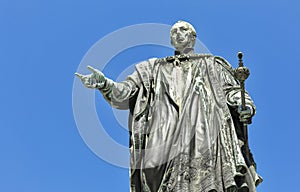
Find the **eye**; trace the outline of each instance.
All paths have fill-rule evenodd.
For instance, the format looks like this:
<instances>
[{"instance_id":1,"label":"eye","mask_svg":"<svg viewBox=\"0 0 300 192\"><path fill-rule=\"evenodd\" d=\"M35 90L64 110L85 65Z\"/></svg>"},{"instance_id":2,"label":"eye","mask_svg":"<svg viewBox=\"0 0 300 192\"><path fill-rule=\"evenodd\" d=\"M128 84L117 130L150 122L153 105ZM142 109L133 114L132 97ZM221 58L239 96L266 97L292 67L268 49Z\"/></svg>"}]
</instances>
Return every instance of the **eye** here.
<instances>
[{"instance_id":1,"label":"eye","mask_svg":"<svg viewBox=\"0 0 300 192\"><path fill-rule=\"evenodd\" d=\"M185 27L180 27L180 30L185 31L187 31L189 29Z\"/></svg>"}]
</instances>

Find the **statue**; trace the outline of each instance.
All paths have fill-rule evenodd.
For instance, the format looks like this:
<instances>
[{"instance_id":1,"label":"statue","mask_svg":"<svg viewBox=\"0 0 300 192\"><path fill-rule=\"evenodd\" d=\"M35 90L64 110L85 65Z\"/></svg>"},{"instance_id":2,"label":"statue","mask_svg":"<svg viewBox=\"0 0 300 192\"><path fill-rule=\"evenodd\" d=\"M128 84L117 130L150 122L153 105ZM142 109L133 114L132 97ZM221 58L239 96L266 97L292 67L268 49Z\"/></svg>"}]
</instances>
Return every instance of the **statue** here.
<instances>
[{"instance_id":1,"label":"statue","mask_svg":"<svg viewBox=\"0 0 300 192\"><path fill-rule=\"evenodd\" d=\"M111 106L120 109L130 109L129 121L130 141L130 188L132 192L190 192L194 191L209 192L243 192L247 191L252 192L256 191L256 186L263 180L256 172L256 165L248 148L245 130L246 124L251 123L251 119L255 113L255 106L249 95L240 84L236 77L242 71L235 71L225 59L208 54L194 54L194 47L196 36L196 31L192 25L184 21L179 21L172 26L170 34L171 42L175 49L175 55L161 59L154 58L137 64L134 73L128 76L124 82L115 82L107 77L100 71L90 66L87 67L93 73L86 75L75 73L87 88L98 89ZM241 64L241 54L239 56Z\"/></svg>"}]
</instances>

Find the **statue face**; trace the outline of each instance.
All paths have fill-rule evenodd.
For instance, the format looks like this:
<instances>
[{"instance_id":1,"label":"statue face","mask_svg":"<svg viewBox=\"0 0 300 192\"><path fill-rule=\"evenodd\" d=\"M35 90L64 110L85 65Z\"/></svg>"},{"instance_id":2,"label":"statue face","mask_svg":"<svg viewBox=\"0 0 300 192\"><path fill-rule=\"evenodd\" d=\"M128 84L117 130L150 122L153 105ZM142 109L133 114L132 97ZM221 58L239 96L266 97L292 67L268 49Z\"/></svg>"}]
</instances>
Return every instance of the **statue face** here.
<instances>
[{"instance_id":1,"label":"statue face","mask_svg":"<svg viewBox=\"0 0 300 192\"><path fill-rule=\"evenodd\" d=\"M172 26L171 33L170 32L171 38L171 43L177 51L178 50L183 50L186 48L192 48L194 45L195 41L195 37L192 33L192 29L189 28L189 24L185 22L178 22Z\"/></svg>"}]
</instances>

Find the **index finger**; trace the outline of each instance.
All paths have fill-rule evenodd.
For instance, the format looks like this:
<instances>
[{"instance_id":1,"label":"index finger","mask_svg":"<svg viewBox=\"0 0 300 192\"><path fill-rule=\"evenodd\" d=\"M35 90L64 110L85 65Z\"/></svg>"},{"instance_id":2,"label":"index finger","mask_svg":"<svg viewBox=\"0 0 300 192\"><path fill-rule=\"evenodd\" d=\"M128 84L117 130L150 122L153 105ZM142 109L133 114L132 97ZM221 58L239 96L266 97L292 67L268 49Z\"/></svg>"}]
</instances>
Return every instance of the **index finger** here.
<instances>
[{"instance_id":1,"label":"index finger","mask_svg":"<svg viewBox=\"0 0 300 192\"><path fill-rule=\"evenodd\" d=\"M100 71L88 65L87 68L92 72L98 74L99 72Z\"/></svg>"}]
</instances>

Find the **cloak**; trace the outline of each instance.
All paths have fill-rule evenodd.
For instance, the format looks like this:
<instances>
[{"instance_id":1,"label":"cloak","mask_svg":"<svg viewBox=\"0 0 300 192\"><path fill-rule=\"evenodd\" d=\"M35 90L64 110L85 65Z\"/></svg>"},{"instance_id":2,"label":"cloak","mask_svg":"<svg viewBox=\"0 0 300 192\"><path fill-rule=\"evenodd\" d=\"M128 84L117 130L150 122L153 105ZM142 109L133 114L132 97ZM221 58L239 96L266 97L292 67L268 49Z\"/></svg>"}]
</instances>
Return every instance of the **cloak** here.
<instances>
[{"instance_id":1,"label":"cloak","mask_svg":"<svg viewBox=\"0 0 300 192\"><path fill-rule=\"evenodd\" d=\"M255 184L258 180L257 172L249 169L252 162L243 156L241 145L243 139L233 116L233 112L240 104L240 87L238 81L234 78L232 66L221 57L209 55L196 54L194 55L182 55L158 59L153 58L137 64L135 72L127 77L125 81L117 83L109 79L106 80L105 87L100 90L111 106L120 109L129 109L130 153L130 187L132 192L165 192L178 191L182 192L245 191L255 192ZM245 101L255 112L255 107L248 93Z\"/></svg>"}]
</instances>

